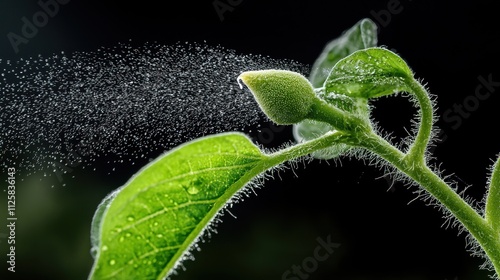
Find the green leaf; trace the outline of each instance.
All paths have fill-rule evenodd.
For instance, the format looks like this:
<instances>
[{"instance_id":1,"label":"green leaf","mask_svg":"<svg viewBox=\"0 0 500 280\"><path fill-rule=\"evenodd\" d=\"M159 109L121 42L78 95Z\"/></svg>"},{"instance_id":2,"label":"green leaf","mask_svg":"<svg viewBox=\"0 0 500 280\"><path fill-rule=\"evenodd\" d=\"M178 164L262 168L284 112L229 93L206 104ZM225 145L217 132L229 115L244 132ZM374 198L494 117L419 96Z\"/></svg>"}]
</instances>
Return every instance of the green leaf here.
<instances>
[{"instance_id":1,"label":"green leaf","mask_svg":"<svg viewBox=\"0 0 500 280\"><path fill-rule=\"evenodd\" d=\"M493 169L489 184L489 188L487 197L486 204L485 216L487 221L497 233L500 232L500 156L499 156L493 167Z\"/></svg>"},{"instance_id":2,"label":"green leaf","mask_svg":"<svg viewBox=\"0 0 500 280\"><path fill-rule=\"evenodd\" d=\"M119 190L105 199L98 209L94 221L94 250L98 253L89 279L163 279L171 274L178 264L190 256L190 251L210 224L226 205L238 197L238 193L246 190L245 185L253 178L266 169L264 162L267 158L245 135L238 133L227 133L198 139L187 143L165 154L144 168Z\"/></svg>"},{"instance_id":3,"label":"green leaf","mask_svg":"<svg viewBox=\"0 0 500 280\"><path fill-rule=\"evenodd\" d=\"M338 62L334 67L325 83L325 89L327 93L331 92L339 94L343 94L351 97L374 98L398 92L407 91L411 93L410 84L413 79L413 74L411 70L403 59L393 52L383 48L370 48L357 51Z\"/></svg>"},{"instance_id":4,"label":"green leaf","mask_svg":"<svg viewBox=\"0 0 500 280\"><path fill-rule=\"evenodd\" d=\"M370 18L366 18L359 21L349 29L343 32L341 36L331 41L326 45L321 53L314 63L312 69L309 79L315 88L322 87L330 72L334 65L341 59L358 50L377 46L377 26Z\"/></svg>"}]
</instances>

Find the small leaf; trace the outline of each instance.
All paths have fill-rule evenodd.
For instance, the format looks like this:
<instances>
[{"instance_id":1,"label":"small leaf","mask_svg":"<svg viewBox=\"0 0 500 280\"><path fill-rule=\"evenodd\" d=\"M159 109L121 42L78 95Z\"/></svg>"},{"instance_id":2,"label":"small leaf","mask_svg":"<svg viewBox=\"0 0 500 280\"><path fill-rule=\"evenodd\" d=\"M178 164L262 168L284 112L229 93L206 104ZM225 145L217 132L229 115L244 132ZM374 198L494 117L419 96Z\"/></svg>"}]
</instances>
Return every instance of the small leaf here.
<instances>
[{"instance_id":1,"label":"small leaf","mask_svg":"<svg viewBox=\"0 0 500 280\"><path fill-rule=\"evenodd\" d=\"M500 234L500 156L499 156L493 167L492 173L489 184L489 188L486 203L486 209L485 214L487 222L489 223L496 232Z\"/></svg>"},{"instance_id":2,"label":"small leaf","mask_svg":"<svg viewBox=\"0 0 500 280\"><path fill-rule=\"evenodd\" d=\"M263 162L267 157L247 137L239 133L227 133L199 139L185 144L163 155L140 171L116 193L107 197L98 209L94 223L94 233L99 237L94 240L97 253L96 259L89 279L162 279L170 275L174 269L189 253L191 246L199 240L200 236L223 208L250 180L263 171Z\"/></svg>"},{"instance_id":3,"label":"small leaf","mask_svg":"<svg viewBox=\"0 0 500 280\"><path fill-rule=\"evenodd\" d=\"M338 62L334 67L325 83L325 89L327 93L331 92L339 94L344 94L351 97L374 98L398 92L407 91L411 91L408 85L413 77L413 73L404 60L394 53L386 49L380 48L371 48L357 51Z\"/></svg>"},{"instance_id":4,"label":"small leaf","mask_svg":"<svg viewBox=\"0 0 500 280\"><path fill-rule=\"evenodd\" d=\"M325 47L322 52L313 65L309 79L315 88L322 87L330 72L334 65L341 59L356 51L363 49L377 46L377 26L370 18L366 18L359 21L349 29L343 32L341 36L329 42Z\"/></svg>"},{"instance_id":5,"label":"small leaf","mask_svg":"<svg viewBox=\"0 0 500 280\"><path fill-rule=\"evenodd\" d=\"M355 100L344 95L338 94L332 92L326 93L322 88L333 67L337 62L356 51L367 48L374 47L377 45L377 26L370 18L366 18L359 21L349 29L343 32L341 36L329 42L314 63L312 69L309 79L311 83L317 90L318 97L324 100L328 103L342 110L363 115L367 115L368 111L363 101ZM326 123L308 120L296 124L293 128L295 140L299 142L308 141L323 135L328 132L332 131L332 127ZM342 144L318 151L313 153L312 156L319 159L330 159L338 156L349 149L346 145Z\"/></svg>"}]
</instances>

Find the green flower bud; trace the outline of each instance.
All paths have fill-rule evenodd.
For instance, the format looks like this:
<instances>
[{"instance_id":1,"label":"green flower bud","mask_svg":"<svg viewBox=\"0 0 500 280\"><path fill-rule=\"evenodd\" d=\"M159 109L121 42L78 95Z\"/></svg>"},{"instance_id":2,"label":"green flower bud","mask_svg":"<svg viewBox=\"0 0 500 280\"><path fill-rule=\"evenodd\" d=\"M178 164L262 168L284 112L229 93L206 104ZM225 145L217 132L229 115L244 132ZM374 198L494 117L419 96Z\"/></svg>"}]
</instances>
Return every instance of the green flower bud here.
<instances>
[{"instance_id":1,"label":"green flower bud","mask_svg":"<svg viewBox=\"0 0 500 280\"><path fill-rule=\"evenodd\" d=\"M239 75L238 82L242 81L251 91L263 112L275 123L284 125L297 123L308 117L315 99L317 98L311 83L305 77L298 73L284 70L261 70L259 71L247 71Z\"/></svg>"}]
</instances>

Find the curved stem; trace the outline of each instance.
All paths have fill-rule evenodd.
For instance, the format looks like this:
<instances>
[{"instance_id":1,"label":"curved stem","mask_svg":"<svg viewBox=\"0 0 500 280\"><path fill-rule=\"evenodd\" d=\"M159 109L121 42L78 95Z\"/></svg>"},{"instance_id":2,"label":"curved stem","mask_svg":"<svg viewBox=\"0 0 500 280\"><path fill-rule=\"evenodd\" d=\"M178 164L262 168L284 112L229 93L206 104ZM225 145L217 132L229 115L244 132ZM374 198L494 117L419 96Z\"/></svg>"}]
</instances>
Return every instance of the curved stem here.
<instances>
[{"instance_id":1,"label":"curved stem","mask_svg":"<svg viewBox=\"0 0 500 280\"><path fill-rule=\"evenodd\" d=\"M360 143L363 147L375 153L393 165L416 182L449 210L463 225L478 242L494 266L497 275L500 275L500 242L498 235L486 221L445 182L437 175L425 164L415 164L408 160L404 154L378 135L372 133L363 135L362 134Z\"/></svg>"},{"instance_id":2,"label":"curved stem","mask_svg":"<svg viewBox=\"0 0 500 280\"><path fill-rule=\"evenodd\" d=\"M412 93L415 95L420 106L420 123L419 130L415 139L407 154L407 157L410 161L418 163L425 163L425 153L432 131L432 126L434 122L433 109L432 103L426 90L419 82L412 78L412 79L408 81L408 84L412 90Z\"/></svg>"},{"instance_id":3,"label":"curved stem","mask_svg":"<svg viewBox=\"0 0 500 280\"><path fill-rule=\"evenodd\" d=\"M432 132L434 113L433 105L425 88L418 82L412 78L408 83L420 106L420 127L414 142L407 153L405 154L375 133L368 122L340 110L322 101L318 101L314 103L309 114L308 118L329 123L338 130L318 138L269 155L267 159L262 166L268 168L330 146L336 143L344 143L366 149L376 154L391 164L418 184L445 207L465 228L478 243L492 263L497 275L500 275L500 242L498 229L499 221L490 221L500 214L497 202L500 198L500 171L497 162L491 182L492 186L488 200L488 205L494 205L487 208L486 220L474 209L441 178L426 165L425 154Z\"/></svg>"}]
</instances>

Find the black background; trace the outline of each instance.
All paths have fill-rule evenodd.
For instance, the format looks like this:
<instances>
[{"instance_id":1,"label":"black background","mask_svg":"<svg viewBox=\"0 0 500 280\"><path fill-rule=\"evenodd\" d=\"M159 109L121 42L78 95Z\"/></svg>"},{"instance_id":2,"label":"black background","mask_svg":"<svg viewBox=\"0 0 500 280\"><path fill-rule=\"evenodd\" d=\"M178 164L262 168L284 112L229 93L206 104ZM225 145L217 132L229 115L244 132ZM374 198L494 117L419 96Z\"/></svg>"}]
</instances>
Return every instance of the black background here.
<instances>
[{"instance_id":1,"label":"black background","mask_svg":"<svg viewBox=\"0 0 500 280\"><path fill-rule=\"evenodd\" d=\"M442 118L444 112L473 98L480 76L500 81L498 51L500 35L497 9L492 1L476 1L448 3L404 0L396 1L232 1L234 10L225 12L221 21L211 1L130 1L94 1L70 0L27 44L20 45L16 54L5 35L10 32L20 33L22 16L30 17L41 8L35 1L5 1L0 2L0 59L13 59L64 52L91 51L104 46L113 46L120 42L173 44L179 41L201 42L233 49L240 53L254 53L312 64L325 44L362 18L369 17L379 25L379 44L394 50L401 55L437 98L437 124L448 137L433 151L441 168L463 187L470 185L467 194L479 201L483 197L488 169L500 148L496 140L498 95L494 91L487 100L483 100L456 129L453 122ZM186 270L171 279L281 279L284 272L311 255L317 244L316 238L331 236L331 241L342 245L310 275L308 279L488 279L488 273L479 269L482 259L471 257L465 249L465 237L454 228L446 229L440 212L418 200L408 204L416 195L398 182L391 191L381 171L358 161L345 159L342 164L317 162L282 172L281 177L269 182L253 196L236 205L231 211L238 219L226 215L216 234L195 253L196 260L185 262ZM75 170L76 179L64 187L50 188L51 184L28 178L18 189L17 273L8 273L5 261L1 266L3 279L86 279L91 266L89 228L93 212L105 194L123 184L136 170L132 167L111 176ZM374 102L374 116L387 131L395 131L395 136L405 136L413 110L403 98L388 98ZM270 147L291 139L290 128L275 134ZM0 239L2 261L7 252L5 239Z\"/></svg>"}]
</instances>

